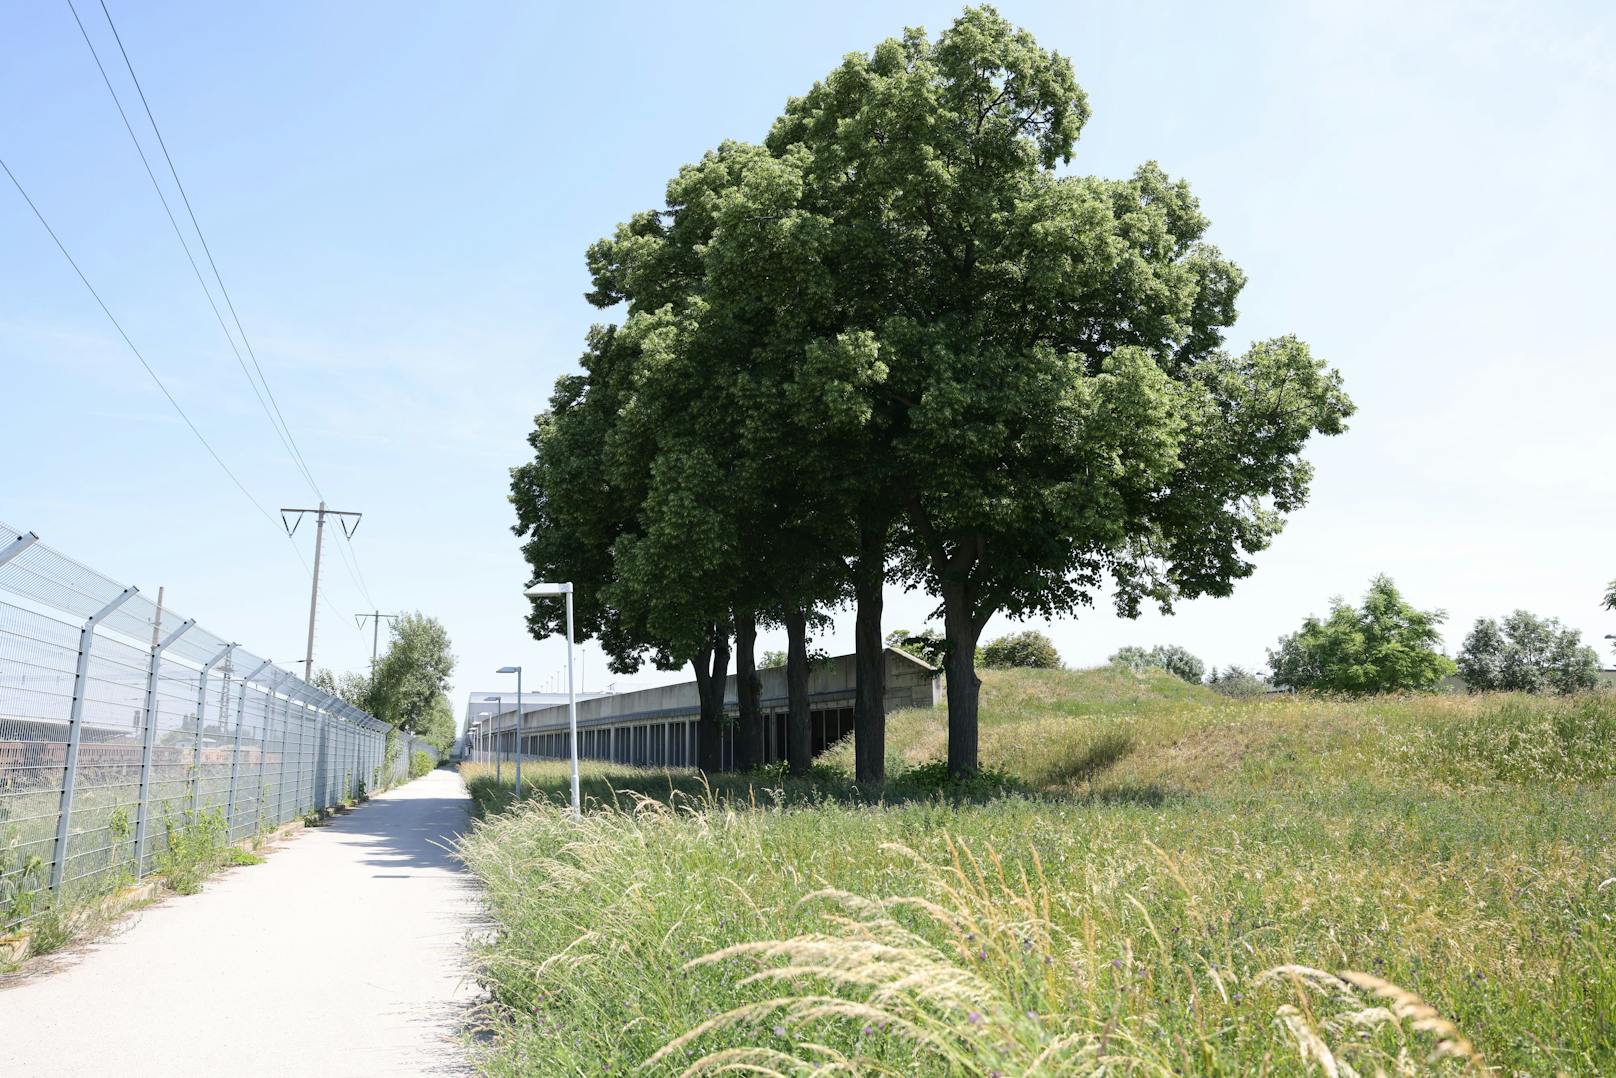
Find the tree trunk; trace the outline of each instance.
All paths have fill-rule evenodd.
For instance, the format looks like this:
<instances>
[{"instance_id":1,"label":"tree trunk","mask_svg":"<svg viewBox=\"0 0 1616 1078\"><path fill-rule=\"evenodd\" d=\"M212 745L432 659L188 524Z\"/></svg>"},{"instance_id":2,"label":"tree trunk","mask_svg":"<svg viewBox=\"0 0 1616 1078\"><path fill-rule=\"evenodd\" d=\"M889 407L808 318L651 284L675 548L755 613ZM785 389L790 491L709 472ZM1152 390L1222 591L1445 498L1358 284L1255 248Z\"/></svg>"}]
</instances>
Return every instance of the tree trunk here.
<instances>
[{"instance_id":1,"label":"tree trunk","mask_svg":"<svg viewBox=\"0 0 1616 1078\"><path fill-rule=\"evenodd\" d=\"M853 571L856 607L855 636L855 692L854 715L855 747L855 778L858 783L877 784L884 782L885 744L884 676L885 650L881 631L886 543L885 521L878 526L867 525L861 530L860 553Z\"/></svg>"},{"instance_id":2,"label":"tree trunk","mask_svg":"<svg viewBox=\"0 0 1616 1078\"><path fill-rule=\"evenodd\" d=\"M695 667L700 705L698 724L698 767L705 772L714 773L722 770L722 739L724 712L724 693L727 680L729 660L729 646L724 627L714 626L711 644L702 650L692 662Z\"/></svg>"},{"instance_id":3,"label":"tree trunk","mask_svg":"<svg viewBox=\"0 0 1616 1078\"><path fill-rule=\"evenodd\" d=\"M975 670L975 654L978 632L971 586L965 581L945 579L942 584L947 652L945 664L948 717L948 767L951 775L962 778L974 775L978 769L978 708L980 681Z\"/></svg>"},{"instance_id":4,"label":"tree trunk","mask_svg":"<svg viewBox=\"0 0 1616 1078\"><path fill-rule=\"evenodd\" d=\"M750 611L737 611L735 615L736 641L736 673L738 704L738 726L735 744L735 763L737 770L751 770L763 764L764 751L761 706L761 683L755 668L755 647L757 631L756 615Z\"/></svg>"},{"instance_id":5,"label":"tree trunk","mask_svg":"<svg viewBox=\"0 0 1616 1078\"><path fill-rule=\"evenodd\" d=\"M806 637L806 612L801 609L788 609L782 619L787 632L788 642L786 673L788 697L787 740L787 756L790 773L794 776L806 776L811 765L812 747L812 733L808 691L808 667Z\"/></svg>"}]
</instances>

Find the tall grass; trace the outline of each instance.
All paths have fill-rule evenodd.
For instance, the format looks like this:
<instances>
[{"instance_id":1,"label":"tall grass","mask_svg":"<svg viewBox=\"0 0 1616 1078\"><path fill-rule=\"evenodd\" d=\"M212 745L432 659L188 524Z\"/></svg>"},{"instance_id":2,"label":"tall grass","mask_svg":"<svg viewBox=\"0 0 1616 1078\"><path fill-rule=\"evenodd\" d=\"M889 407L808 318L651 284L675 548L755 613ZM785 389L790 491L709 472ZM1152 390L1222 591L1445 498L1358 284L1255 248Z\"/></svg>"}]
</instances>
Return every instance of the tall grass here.
<instances>
[{"instance_id":1,"label":"tall grass","mask_svg":"<svg viewBox=\"0 0 1616 1078\"><path fill-rule=\"evenodd\" d=\"M694 777L593 766L586 781L593 809L577 822L560 806L565 770L550 764L523 768L541 796L516 806L475 768L468 775L490 815L464 839L463 854L485 884L496 934L480 948L480 976L493 992L480 1064L488 1074L868 1073L905 1075L1439 1073L1616 1074L1616 883L1616 787L1586 769L1538 782L1541 771L1473 763L1515 758L1494 738L1445 740L1453 767L1421 763L1439 733L1465 723L1533 722L1561 706L1511 698L1237 702L1146 678L1137 684L1104 675L989 676L983 755L995 738L1021 792L953 801L911 788L892 800L832 782L823 794L739 778L706 788ZM1561 741L1578 746L1609 701L1591 701ZM897 757L911 749L910 714L898 722Z\"/></svg>"}]
</instances>

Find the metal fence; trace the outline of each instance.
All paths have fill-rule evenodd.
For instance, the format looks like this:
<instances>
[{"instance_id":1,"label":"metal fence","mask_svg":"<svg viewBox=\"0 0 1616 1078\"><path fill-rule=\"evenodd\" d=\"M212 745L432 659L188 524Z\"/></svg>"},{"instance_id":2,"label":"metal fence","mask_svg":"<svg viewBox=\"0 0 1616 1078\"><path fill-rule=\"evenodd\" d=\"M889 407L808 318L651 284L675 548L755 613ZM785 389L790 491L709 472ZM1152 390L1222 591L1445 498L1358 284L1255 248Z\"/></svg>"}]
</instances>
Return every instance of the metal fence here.
<instances>
[{"instance_id":1,"label":"metal fence","mask_svg":"<svg viewBox=\"0 0 1616 1078\"><path fill-rule=\"evenodd\" d=\"M413 750L427 746L401 734L389 752L388 725L239 646L37 541L37 537L0 524L0 933L17 929L59 900L100 892L160 867L171 840L198 826L232 842L406 778Z\"/></svg>"}]
</instances>

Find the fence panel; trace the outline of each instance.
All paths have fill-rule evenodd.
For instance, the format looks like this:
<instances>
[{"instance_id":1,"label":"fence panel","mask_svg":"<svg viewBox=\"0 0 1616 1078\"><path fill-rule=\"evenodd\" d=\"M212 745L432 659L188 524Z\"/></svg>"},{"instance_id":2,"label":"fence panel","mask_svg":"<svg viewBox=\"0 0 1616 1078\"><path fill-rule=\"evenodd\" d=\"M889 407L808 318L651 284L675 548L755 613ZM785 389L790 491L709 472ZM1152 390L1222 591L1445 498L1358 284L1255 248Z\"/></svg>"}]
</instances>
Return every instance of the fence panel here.
<instances>
[{"instance_id":1,"label":"fence panel","mask_svg":"<svg viewBox=\"0 0 1616 1078\"><path fill-rule=\"evenodd\" d=\"M212 819L235 841L408 777L408 753L386 754L387 725L183 617L10 527L0 523L0 935L24 926L57 903L103 892L160 867L172 837Z\"/></svg>"}]
</instances>

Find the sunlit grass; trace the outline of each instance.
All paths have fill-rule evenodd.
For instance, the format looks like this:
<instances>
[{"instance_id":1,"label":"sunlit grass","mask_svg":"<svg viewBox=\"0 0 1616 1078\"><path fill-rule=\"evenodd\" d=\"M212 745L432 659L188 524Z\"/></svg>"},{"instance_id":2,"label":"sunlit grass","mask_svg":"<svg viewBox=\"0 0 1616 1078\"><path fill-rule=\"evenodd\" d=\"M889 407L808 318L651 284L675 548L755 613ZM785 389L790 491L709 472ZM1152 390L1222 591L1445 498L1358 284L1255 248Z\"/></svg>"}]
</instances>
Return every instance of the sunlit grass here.
<instances>
[{"instance_id":1,"label":"sunlit grass","mask_svg":"<svg viewBox=\"0 0 1616 1078\"><path fill-rule=\"evenodd\" d=\"M497 810L464 843L500 932L482 949L482 978L495 992L481 1064L489 1074L701 1073L741 1067L764 1073L975 1074L1159 1073L1163 1074L1458 1073L1487 1064L1503 1074L1616 1073L1616 882L1616 788L1608 777L1610 698L1575 701L1434 697L1344 703L1290 698L1236 702L1172 679L1105 671L990 674L984 692L983 762L1011 772L1023 792L947 802L898 781L887 791L862 790L830 770L819 787L740 777L707 789L698 777L586 764L592 811L576 822L560 808L566 768L553 764L523 766L543 796L510 808L477 769L467 769L477 794ZM918 763L944 716L909 712L893 721L894 758ZM846 765L841 747L824 763Z\"/></svg>"}]
</instances>

